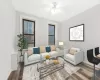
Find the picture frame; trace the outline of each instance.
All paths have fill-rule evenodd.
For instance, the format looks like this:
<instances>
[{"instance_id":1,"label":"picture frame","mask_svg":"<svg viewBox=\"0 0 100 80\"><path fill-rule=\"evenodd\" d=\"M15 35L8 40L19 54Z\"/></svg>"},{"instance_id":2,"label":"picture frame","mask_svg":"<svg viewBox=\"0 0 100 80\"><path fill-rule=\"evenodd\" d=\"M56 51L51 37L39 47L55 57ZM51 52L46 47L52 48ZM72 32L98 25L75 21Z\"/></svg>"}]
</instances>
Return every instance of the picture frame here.
<instances>
[{"instance_id":1,"label":"picture frame","mask_svg":"<svg viewBox=\"0 0 100 80\"><path fill-rule=\"evenodd\" d=\"M83 24L79 24L81 25L77 25L73 27L70 27L69 29L69 41L84 41L84 26L86 25Z\"/></svg>"}]
</instances>

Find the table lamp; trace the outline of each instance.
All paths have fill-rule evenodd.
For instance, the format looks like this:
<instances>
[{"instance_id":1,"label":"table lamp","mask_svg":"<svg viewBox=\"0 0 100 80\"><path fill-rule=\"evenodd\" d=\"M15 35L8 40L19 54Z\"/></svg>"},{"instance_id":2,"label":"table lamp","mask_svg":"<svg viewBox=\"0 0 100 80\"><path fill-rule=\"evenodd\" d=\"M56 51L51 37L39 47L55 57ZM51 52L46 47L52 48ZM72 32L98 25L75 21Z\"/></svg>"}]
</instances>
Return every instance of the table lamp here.
<instances>
[{"instance_id":1,"label":"table lamp","mask_svg":"<svg viewBox=\"0 0 100 80\"><path fill-rule=\"evenodd\" d=\"M65 42L59 42L59 48L62 49L63 49L64 43Z\"/></svg>"}]
</instances>

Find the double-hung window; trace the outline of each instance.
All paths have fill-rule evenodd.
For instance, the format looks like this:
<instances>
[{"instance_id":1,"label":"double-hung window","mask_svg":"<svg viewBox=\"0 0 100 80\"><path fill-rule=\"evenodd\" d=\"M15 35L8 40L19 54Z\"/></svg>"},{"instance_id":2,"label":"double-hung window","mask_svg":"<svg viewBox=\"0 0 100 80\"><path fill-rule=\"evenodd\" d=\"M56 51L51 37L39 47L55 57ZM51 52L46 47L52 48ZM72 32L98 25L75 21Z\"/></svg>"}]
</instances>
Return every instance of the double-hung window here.
<instances>
[{"instance_id":1,"label":"double-hung window","mask_svg":"<svg viewBox=\"0 0 100 80\"><path fill-rule=\"evenodd\" d=\"M49 25L48 30L49 30L48 37L48 44L51 45L55 45L55 25L49 24L48 27Z\"/></svg>"},{"instance_id":2,"label":"double-hung window","mask_svg":"<svg viewBox=\"0 0 100 80\"><path fill-rule=\"evenodd\" d=\"M35 45L35 21L34 21L23 19L23 35L27 42L27 46L30 47L34 47Z\"/></svg>"}]
</instances>

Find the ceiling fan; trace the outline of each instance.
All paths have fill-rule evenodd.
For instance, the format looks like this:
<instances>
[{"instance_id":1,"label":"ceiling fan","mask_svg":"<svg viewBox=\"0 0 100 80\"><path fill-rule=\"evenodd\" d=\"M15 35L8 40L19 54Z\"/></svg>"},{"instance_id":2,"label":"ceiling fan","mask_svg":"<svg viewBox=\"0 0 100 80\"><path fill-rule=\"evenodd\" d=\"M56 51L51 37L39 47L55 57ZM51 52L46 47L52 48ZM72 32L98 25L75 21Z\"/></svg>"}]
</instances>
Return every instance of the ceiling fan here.
<instances>
[{"instance_id":1,"label":"ceiling fan","mask_svg":"<svg viewBox=\"0 0 100 80\"><path fill-rule=\"evenodd\" d=\"M60 13L62 9L60 9L66 6L64 6L59 3L59 5L57 2L53 2L51 3L46 3L42 5L43 10L44 9L48 12L52 14Z\"/></svg>"},{"instance_id":2,"label":"ceiling fan","mask_svg":"<svg viewBox=\"0 0 100 80\"><path fill-rule=\"evenodd\" d=\"M55 2L54 2L51 4L53 5L51 9L52 14L54 14L56 11L57 7L57 3Z\"/></svg>"}]
</instances>

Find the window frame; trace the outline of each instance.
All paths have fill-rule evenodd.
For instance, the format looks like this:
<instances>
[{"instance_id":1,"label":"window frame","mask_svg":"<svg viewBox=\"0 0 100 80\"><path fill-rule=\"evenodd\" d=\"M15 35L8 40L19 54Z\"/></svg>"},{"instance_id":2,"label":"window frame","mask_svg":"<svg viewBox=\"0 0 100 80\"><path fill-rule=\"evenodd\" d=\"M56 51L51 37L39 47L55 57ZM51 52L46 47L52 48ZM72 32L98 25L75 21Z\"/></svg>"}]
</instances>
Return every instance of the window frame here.
<instances>
[{"instance_id":1,"label":"window frame","mask_svg":"<svg viewBox=\"0 0 100 80\"><path fill-rule=\"evenodd\" d=\"M22 32L24 37L24 35L28 35L32 36L33 34L34 38L34 43L33 44L35 48L35 22L35 21L30 20L26 19L22 19L23 25L22 23L23 27L23 32ZM33 22L34 24L34 33L32 34L24 34L24 21L26 21ZM29 43L27 44L31 44L33 43Z\"/></svg>"},{"instance_id":2,"label":"window frame","mask_svg":"<svg viewBox=\"0 0 100 80\"><path fill-rule=\"evenodd\" d=\"M50 46L49 41L49 36L54 36L54 46L55 44L55 25L53 24L48 24L48 43ZM52 26L54 27L54 35L49 35L49 27Z\"/></svg>"}]
</instances>

